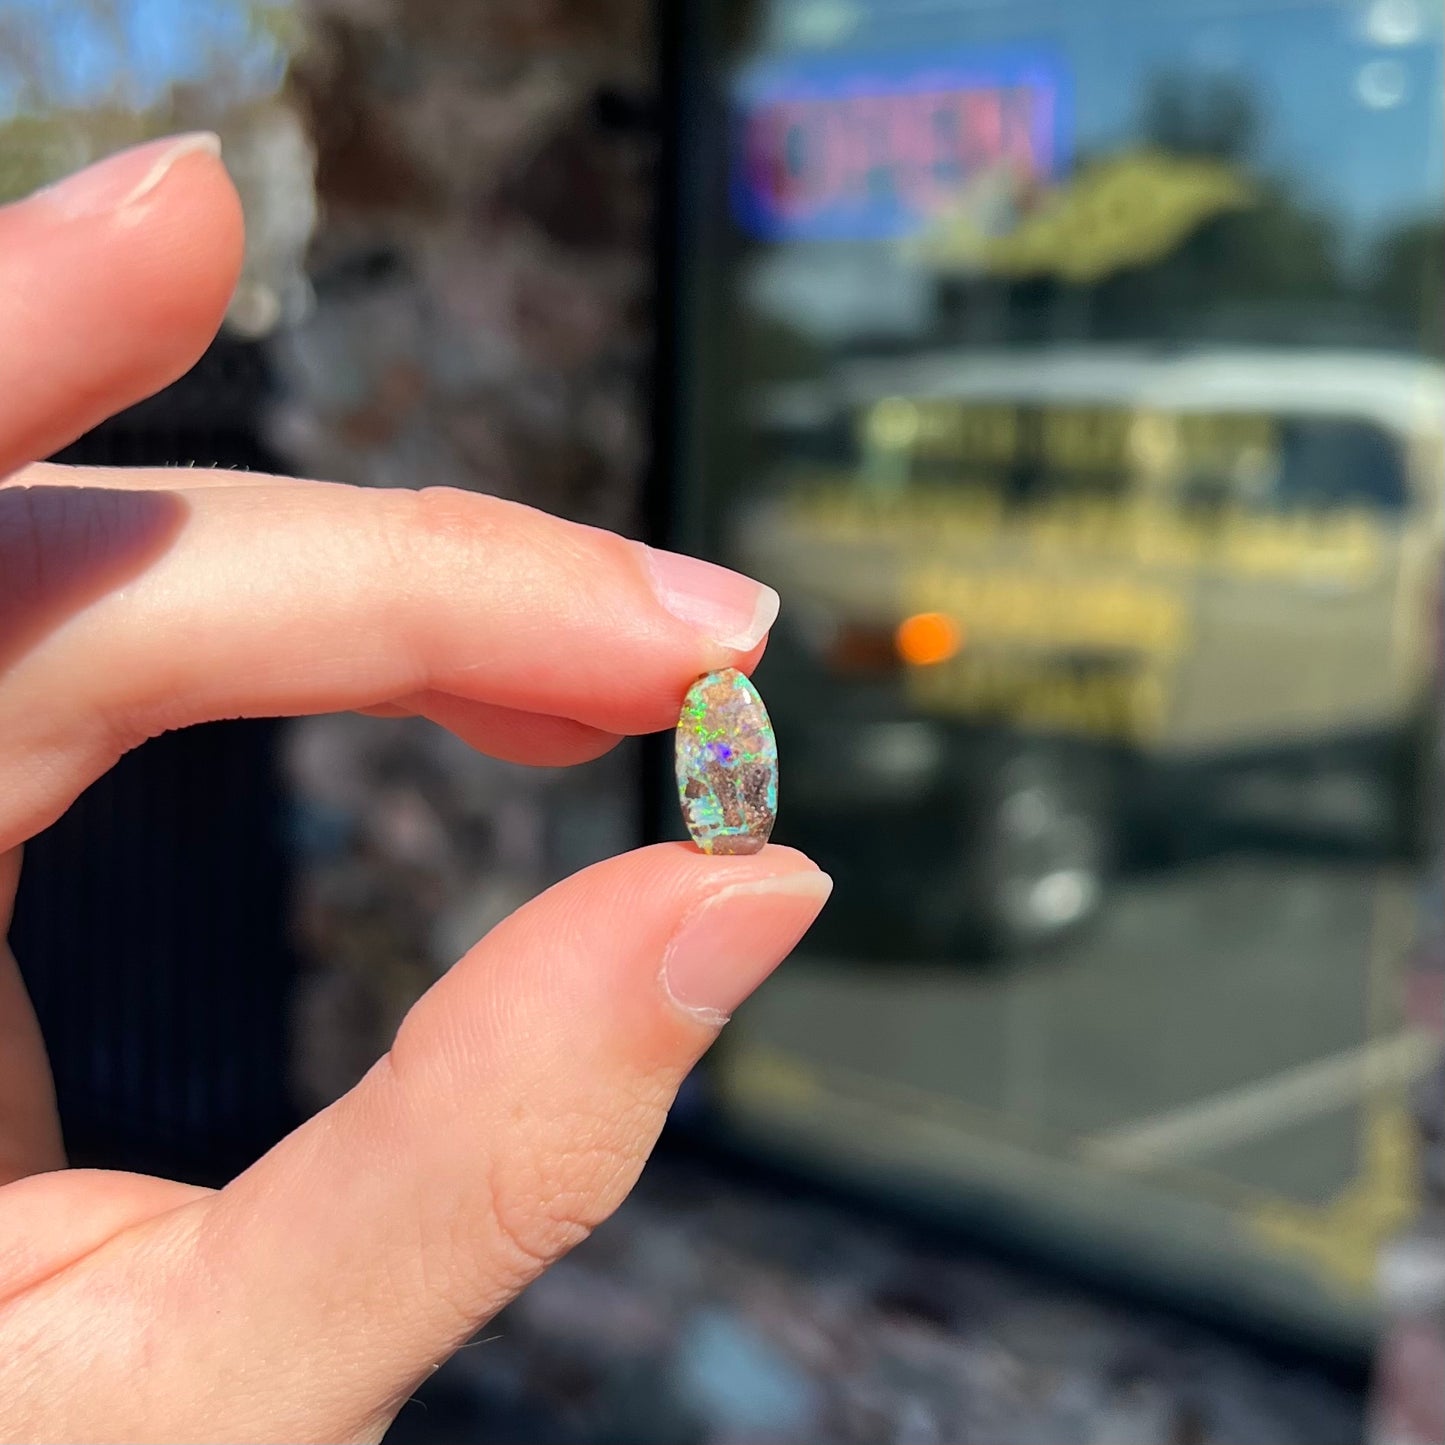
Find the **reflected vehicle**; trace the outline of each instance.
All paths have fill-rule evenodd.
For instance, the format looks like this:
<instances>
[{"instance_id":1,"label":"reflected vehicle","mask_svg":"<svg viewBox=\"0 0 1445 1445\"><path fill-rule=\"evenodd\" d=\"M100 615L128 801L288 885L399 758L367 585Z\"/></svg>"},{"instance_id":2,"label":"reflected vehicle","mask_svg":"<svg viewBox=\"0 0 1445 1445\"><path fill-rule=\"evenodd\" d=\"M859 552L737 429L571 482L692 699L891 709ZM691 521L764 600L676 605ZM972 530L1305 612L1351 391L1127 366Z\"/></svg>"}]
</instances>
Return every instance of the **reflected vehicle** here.
<instances>
[{"instance_id":1,"label":"reflected vehicle","mask_svg":"<svg viewBox=\"0 0 1445 1445\"><path fill-rule=\"evenodd\" d=\"M758 573L782 593L783 612L756 675L777 730L781 768L777 842L807 848L838 882L818 928L733 1023L709 1074L728 1129L778 1158L941 1206L1084 1258L1315 1331L1368 1334L1378 1250L1418 1208L1424 1184L1405 1094L1438 1056L1438 994L1403 977L1422 926L1445 915L1436 845L1445 407L1445 182L1440 9L1417 0L1070 0L1009 7L968 0L677 0L690 27L676 88L674 383L667 388L667 542Z\"/></svg>"},{"instance_id":2,"label":"reflected vehicle","mask_svg":"<svg viewBox=\"0 0 1445 1445\"><path fill-rule=\"evenodd\" d=\"M784 751L788 836L848 876L856 909L927 953L1017 953L1067 936L1098 913L1119 870L1186 859L1232 803L1262 816L1275 847L1310 845L1309 789L1332 780L1365 796L1353 825L1374 854L1419 862L1431 852L1441 796L1435 675L1442 522L1442 366L1397 354L1297 348L1094 346L959 350L841 363L824 378L761 392L752 423L774 461L756 500L736 515L730 552L783 590L787 604L762 674Z\"/></svg>"}]
</instances>

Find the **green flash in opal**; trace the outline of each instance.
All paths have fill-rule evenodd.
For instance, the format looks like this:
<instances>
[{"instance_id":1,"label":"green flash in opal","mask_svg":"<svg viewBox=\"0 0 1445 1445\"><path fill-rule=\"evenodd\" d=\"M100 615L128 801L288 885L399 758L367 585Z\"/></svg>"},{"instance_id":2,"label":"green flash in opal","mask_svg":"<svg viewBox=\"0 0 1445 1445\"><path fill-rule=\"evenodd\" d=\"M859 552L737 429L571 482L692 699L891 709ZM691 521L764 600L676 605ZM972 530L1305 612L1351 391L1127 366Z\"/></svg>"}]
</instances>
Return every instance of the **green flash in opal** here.
<instances>
[{"instance_id":1,"label":"green flash in opal","mask_svg":"<svg viewBox=\"0 0 1445 1445\"><path fill-rule=\"evenodd\" d=\"M701 676L690 688L683 702L676 731L676 779L682 812L690 837L707 854L752 854L764 848L772 831L777 812L778 760L774 732L761 697L750 680L736 669L726 669Z\"/></svg>"}]
</instances>

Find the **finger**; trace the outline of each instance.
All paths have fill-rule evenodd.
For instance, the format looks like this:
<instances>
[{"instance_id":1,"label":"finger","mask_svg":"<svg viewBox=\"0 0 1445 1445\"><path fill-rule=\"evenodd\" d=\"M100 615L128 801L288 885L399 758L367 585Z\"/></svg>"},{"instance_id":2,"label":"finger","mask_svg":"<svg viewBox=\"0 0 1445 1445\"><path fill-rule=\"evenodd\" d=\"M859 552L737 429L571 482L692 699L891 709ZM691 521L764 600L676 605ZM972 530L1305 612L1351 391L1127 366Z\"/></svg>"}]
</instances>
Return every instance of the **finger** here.
<instances>
[{"instance_id":1,"label":"finger","mask_svg":"<svg viewBox=\"0 0 1445 1445\"><path fill-rule=\"evenodd\" d=\"M160 731L214 718L355 710L425 693L566 720L605 734L641 733L672 726L687 685L713 666L751 666L777 610L777 594L736 574L547 516L518 504L463 492L250 485L163 492L40 487L0 489L0 827L0 847L11 846L49 823L125 749Z\"/></svg>"},{"instance_id":2,"label":"finger","mask_svg":"<svg viewBox=\"0 0 1445 1445\"><path fill-rule=\"evenodd\" d=\"M219 159L214 136L182 136L122 152L50 189L0 210L0 442L0 475L60 448L105 418L167 385L192 365L215 335L239 274L243 245L240 203Z\"/></svg>"},{"instance_id":3,"label":"finger","mask_svg":"<svg viewBox=\"0 0 1445 1445\"><path fill-rule=\"evenodd\" d=\"M11 1298L70 1265L125 1230L212 1194L211 1190L166 1179L119 1172L83 1169L63 1169L22 1179L0 1191L0 1218L5 1226L0 1235L0 1308Z\"/></svg>"},{"instance_id":4,"label":"finger","mask_svg":"<svg viewBox=\"0 0 1445 1445\"><path fill-rule=\"evenodd\" d=\"M482 704L436 692L425 692L399 702L358 709L369 715L386 718L423 717L445 728L474 749L504 761L544 767L572 766L602 757L620 741L620 737L567 719Z\"/></svg>"},{"instance_id":5,"label":"finger","mask_svg":"<svg viewBox=\"0 0 1445 1445\"><path fill-rule=\"evenodd\" d=\"M429 692L356 710L380 718L425 717L452 732L475 749L502 760L536 766L569 766L597 759L616 745L620 737L565 719L482 704L436 692ZM190 468L95 469L38 463L23 469L0 486L64 486L131 491L179 491L217 487L233 489L250 486L325 488L336 484L222 471L209 472Z\"/></svg>"},{"instance_id":6,"label":"finger","mask_svg":"<svg viewBox=\"0 0 1445 1445\"><path fill-rule=\"evenodd\" d=\"M244 1438L263 1419L272 1438L368 1438L434 1363L459 1345L545 1265L578 1241L624 1198L651 1148L678 1085L725 1017L792 947L822 905L830 884L801 855L776 847L749 858L709 859L682 845L664 845L601 864L552 889L492 932L411 1011L389 1054L350 1095L313 1120L186 1220L186 1248L157 1258L147 1291L196 1323L183 1349L156 1363L177 1378L151 1383L176 1397L199 1359L231 1359L244 1343L248 1387L221 1422L168 1421L173 1428L209 1424L209 1438Z\"/></svg>"},{"instance_id":7,"label":"finger","mask_svg":"<svg viewBox=\"0 0 1445 1445\"><path fill-rule=\"evenodd\" d=\"M14 958L4 940L9 929L21 863L19 848L0 856L0 1186L29 1174L63 1167L65 1160L51 1073L38 1022Z\"/></svg>"},{"instance_id":8,"label":"finger","mask_svg":"<svg viewBox=\"0 0 1445 1445\"><path fill-rule=\"evenodd\" d=\"M149 492L187 492L211 488L234 489L253 487L289 487L350 492L355 489L344 484L225 469L184 466L129 468L83 467L36 461L0 479L0 488L39 487L62 487Z\"/></svg>"}]
</instances>

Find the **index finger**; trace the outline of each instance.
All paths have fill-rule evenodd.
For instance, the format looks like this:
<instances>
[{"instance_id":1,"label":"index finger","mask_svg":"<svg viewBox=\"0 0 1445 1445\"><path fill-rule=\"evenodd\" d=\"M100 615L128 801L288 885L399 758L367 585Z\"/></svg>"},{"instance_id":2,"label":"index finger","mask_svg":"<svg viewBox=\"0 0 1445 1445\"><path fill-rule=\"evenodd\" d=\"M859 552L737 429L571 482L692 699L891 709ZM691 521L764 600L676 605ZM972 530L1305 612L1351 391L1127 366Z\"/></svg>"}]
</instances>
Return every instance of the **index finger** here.
<instances>
[{"instance_id":1,"label":"index finger","mask_svg":"<svg viewBox=\"0 0 1445 1445\"><path fill-rule=\"evenodd\" d=\"M735 573L495 498L450 490L394 491L246 480L245 485L154 490L107 489L105 472L95 472L90 486L0 488L0 616L15 619L0 641L0 851L43 827L125 750L160 731L223 717L304 714L366 707L427 693L574 721L606 733L642 733L672 726L685 688L701 671L753 663L779 606L774 591Z\"/></svg>"},{"instance_id":2,"label":"index finger","mask_svg":"<svg viewBox=\"0 0 1445 1445\"><path fill-rule=\"evenodd\" d=\"M243 255L241 204L218 157L219 144L213 134L174 136L128 150L25 200L0 209L0 475L63 446L105 418L165 386L190 368L214 336L234 287Z\"/></svg>"}]
</instances>

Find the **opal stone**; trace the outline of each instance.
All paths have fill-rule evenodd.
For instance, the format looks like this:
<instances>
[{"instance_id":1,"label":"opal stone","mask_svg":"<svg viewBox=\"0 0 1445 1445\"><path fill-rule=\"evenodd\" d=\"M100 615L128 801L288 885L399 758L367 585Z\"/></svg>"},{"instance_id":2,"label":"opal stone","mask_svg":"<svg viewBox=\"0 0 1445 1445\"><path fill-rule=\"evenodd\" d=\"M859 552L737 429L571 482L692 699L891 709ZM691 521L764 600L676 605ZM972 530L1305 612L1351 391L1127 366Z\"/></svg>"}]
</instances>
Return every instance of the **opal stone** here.
<instances>
[{"instance_id":1,"label":"opal stone","mask_svg":"<svg viewBox=\"0 0 1445 1445\"><path fill-rule=\"evenodd\" d=\"M699 677L686 694L676 732L676 777L681 807L689 834L705 854L753 854L765 847L774 825L777 807L778 761L774 732L761 697L751 681L737 669L725 669Z\"/></svg>"}]
</instances>

